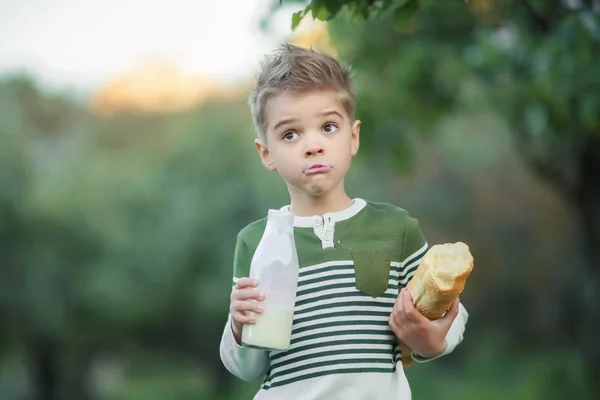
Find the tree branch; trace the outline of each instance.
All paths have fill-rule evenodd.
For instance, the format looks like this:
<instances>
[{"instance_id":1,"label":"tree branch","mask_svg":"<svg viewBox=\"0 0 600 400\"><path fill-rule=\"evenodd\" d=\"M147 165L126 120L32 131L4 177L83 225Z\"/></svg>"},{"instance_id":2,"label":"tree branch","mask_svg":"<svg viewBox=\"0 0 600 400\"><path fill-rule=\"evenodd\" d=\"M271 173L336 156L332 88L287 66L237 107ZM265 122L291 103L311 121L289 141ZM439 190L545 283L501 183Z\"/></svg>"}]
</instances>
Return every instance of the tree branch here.
<instances>
[{"instance_id":1,"label":"tree branch","mask_svg":"<svg viewBox=\"0 0 600 400\"><path fill-rule=\"evenodd\" d=\"M545 34L545 33L549 32L551 27L549 22L542 17L533 7L530 2L530 0L521 0L520 4L522 5L531 28L533 32Z\"/></svg>"}]
</instances>

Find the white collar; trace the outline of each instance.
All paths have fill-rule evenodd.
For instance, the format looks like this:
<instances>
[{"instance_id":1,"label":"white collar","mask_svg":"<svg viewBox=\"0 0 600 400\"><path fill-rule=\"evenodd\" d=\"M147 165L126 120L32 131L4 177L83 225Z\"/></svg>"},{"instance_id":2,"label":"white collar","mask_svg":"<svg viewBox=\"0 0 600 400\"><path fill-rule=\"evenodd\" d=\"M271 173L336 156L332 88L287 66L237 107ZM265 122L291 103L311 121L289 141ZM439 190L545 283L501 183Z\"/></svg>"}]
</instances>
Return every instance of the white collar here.
<instances>
[{"instance_id":1,"label":"white collar","mask_svg":"<svg viewBox=\"0 0 600 400\"><path fill-rule=\"evenodd\" d=\"M352 218L362 210L366 205L366 201L360 198L356 198L352 200L352 204L346 209L336 212L326 213L322 216L318 215L308 216L298 216L294 215L294 226L299 227L313 227L316 219L320 221L324 220L334 222L340 222ZM283 210L289 210L291 205L286 205L280 209Z\"/></svg>"}]
</instances>

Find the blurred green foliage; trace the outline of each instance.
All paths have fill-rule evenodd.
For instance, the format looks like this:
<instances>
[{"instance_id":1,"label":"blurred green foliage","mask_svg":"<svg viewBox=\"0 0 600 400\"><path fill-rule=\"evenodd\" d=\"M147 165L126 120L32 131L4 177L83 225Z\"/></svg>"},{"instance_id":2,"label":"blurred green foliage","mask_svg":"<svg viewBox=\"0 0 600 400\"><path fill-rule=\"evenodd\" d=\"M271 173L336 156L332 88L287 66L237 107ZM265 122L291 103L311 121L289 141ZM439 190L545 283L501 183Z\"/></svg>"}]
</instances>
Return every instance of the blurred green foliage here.
<instances>
[{"instance_id":1,"label":"blurred green foliage","mask_svg":"<svg viewBox=\"0 0 600 400\"><path fill-rule=\"evenodd\" d=\"M554 22L543 35L529 30L528 14L511 1L487 2L500 8L468 8L464 2L420 2L426 5L399 26L392 8L368 18L340 14L331 21L330 31L341 58L355 66L362 133L361 149L348 181L350 195L399 204L419 219L430 243L461 240L469 243L476 259L476 268L461 299L471 314L464 341L452 355L433 363L413 366L407 371L416 399L478 399L592 399L593 357L585 357L596 335L589 327L579 295L595 275L593 243L600 226L596 150L600 93L597 89L598 41L583 13L559 12L554 8L534 8ZM190 111L167 114L124 114L101 119L67 95L43 92L31 78L15 76L0 80L0 321L0 400L251 399L259 384L236 381L220 364L218 346L228 309L235 235L243 226L287 202L287 191L280 180L261 166L253 146L254 132L245 99L212 100ZM503 31L518 38L508 48L502 44ZM407 4L390 0L390 7Z\"/></svg>"}]
</instances>

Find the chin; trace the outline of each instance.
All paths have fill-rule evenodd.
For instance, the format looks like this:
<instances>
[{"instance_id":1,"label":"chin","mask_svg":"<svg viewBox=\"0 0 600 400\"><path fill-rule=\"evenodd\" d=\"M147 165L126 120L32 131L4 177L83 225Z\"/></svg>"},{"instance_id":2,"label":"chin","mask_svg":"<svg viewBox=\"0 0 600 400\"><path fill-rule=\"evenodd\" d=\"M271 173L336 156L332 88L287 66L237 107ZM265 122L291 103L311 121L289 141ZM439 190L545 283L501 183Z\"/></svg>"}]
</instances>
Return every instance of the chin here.
<instances>
[{"instance_id":1,"label":"chin","mask_svg":"<svg viewBox=\"0 0 600 400\"><path fill-rule=\"evenodd\" d=\"M326 185L309 185L303 189L304 192L314 197L323 196L327 194L333 190L334 186Z\"/></svg>"},{"instance_id":2,"label":"chin","mask_svg":"<svg viewBox=\"0 0 600 400\"><path fill-rule=\"evenodd\" d=\"M295 191L304 193L306 195L313 197L319 197L324 196L335 190L339 183L337 180L333 181L329 179L318 179L311 182L303 182L299 180L295 182L291 181L286 181L289 188Z\"/></svg>"}]
</instances>

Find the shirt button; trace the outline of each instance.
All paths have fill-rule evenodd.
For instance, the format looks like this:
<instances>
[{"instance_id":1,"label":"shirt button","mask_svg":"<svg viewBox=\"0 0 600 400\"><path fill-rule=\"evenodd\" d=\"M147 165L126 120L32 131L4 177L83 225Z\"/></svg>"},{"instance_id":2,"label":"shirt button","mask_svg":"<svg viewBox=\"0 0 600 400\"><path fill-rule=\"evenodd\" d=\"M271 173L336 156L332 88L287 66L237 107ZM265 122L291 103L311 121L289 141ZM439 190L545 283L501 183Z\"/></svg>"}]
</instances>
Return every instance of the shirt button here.
<instances>
[{"instance_id":1,"label":"shirt button","mask_svg":"<svg viewBox=\"0 0 600 400\"><path fill-rule=\"evenodd\" d=\"M319 226L321 226L322 222L320 217L316 216L313 219L313 224L318 227Z\"/></svg>"},{"instance_id":2,"label":"shirt button","mask_svg":"<svg viewBox=\"0 0 600 400\"><path fill-rule=\"evenodd\" d=\"M326 241L330 241L334 238L333 237L332 233L329 232L325 232L324 234L324 238Z\"/></svg>"}]
</instances>

